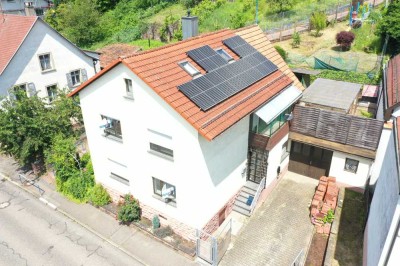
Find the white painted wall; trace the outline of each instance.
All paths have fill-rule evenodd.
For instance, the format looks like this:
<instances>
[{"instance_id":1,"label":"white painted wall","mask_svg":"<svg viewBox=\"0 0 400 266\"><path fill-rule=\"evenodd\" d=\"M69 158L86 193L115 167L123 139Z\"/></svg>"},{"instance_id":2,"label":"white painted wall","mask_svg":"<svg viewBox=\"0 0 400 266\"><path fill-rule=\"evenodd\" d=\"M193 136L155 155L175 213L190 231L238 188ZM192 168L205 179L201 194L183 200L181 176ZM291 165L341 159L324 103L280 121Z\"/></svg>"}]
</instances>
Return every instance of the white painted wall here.
<instances>
[{"instance_id":1,"label":"white painted wall","mask_svg":"<svg viewBox=\"0 0 400 266\"><path fill-rule=\"evenodd\" d=\"M399 195L399 177L396 158L394 136L391 130L384 129L381 138L385 139L389 139L387 148L385 153L383 162L376 185L370 208L364 242L364 249L366 249L366 265L374 266L378 264L392 221Z\"/></svg>"},{"instance_id":2,"label":"white painted wall","mask_svg":"<svg viewBox=\"0 0 400 266\"><path fill-rule=\"evenodd\" d=\"M129 191L143 203L195 228L202 228L244 184L246 177L241 175L247 159L247 152L249 120L247 116L210 143L206 140L184 119L158 95L124 65L120 64L80 92L80 97L85 127L95 172L96 180L124 193ZM176 207L167 204L153 197L153 187L152 176L176 186ZM102 130L98 127L105 122L100 119L101 114L121 120L123 143L118 142L102 136ZM150 139L173 150L174 157L173 161L158 156L148 152ZM108 177L112 168L108 158L127 166L119 170L122 176L130 180L130 186L128 187ZM125 87L124 78L132 78L134 100L125 97Z\"/></svg>"},{"instance_id":3,"label":"white painted wall","mask_svg":"<svg viewBox=\"0 0 400 266\"><path fill-rule=\"evenodd\" d=\"M354 155L347 154L333 150L333 154L330 168L329 175L330 176L336 177L337 182L343 183L352 187L356 187L364 189L369 175L371 167L373 163L373 160ZM344 170L346 158L353 159L359 161L358 168L356 173Z\"/></svg>"},{"instance_id":4,"label":"white painted wall","mask_svg":"<svg viewBox=\"0 0 400 266\"><path fill-rule=\"evenodd\" d=\"M288 134L287 134L269 151L268 160L267 177L266 182L266 186L267 186L273 182L278 176L277 170L279 166L282 172L289 162L289 156L287 156L281 163L282 148L283 144L287 141L288 141Z\"/></svg>"},{"instance_id":5,"label":"white painted wall","mask_svg":"<svg viewBox=\"0 0 400 266\"><path fill-rule=\"evenodd\" d=\"M1 5L2 9L4 12L11 11L20 10L24 10L25 6L24 5L25 0L1 0ZM35 7L36 8L44 7L48 7L48 2L44 0L30 0L36 4Z\"/></svg>"},{"instance_id":6,"label":"white painted wall","mask_svg":"<svg viewBox=\"0 0 400 266\"><path fill-rule=\"evenodd\" d=\"M57 84L59 88L63 88L67 87L67 81L66 74L73 70L85 68L87 72L88 78L94 75L93 60L76 47L66 40L42 21L38 20L35 24L18 51L0 77L0 96L8 96L8 89L15 85L25 83L34 82L39 97L47 97L47 93L46 86L54 84ZM42 72L38 55L50 52L55 70L46 72Z\"/></svg>"}]
</instances>

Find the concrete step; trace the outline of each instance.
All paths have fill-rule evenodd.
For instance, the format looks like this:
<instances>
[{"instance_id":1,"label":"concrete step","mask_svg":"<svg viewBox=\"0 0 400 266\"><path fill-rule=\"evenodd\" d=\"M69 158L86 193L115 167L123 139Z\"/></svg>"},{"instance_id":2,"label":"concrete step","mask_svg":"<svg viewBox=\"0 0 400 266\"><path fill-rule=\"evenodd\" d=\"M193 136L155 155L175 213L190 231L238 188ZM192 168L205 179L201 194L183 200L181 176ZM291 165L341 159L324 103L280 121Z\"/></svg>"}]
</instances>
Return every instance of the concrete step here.
<instances>
[{"instance_id":1,"label":"concrete step","mask_svg":"<svg viewBox=\"0 0 400 266\"><path fill-rule=\"evenodd\" d=\"M250 211L246 210L234 205L233 208L233 210L237 212L246 216L250 217Z\"/></svg>"},{"instance_id":2,"label":"concrete step","mask_svg":"<svg viewBox=\"0 0 400 266\"><path fill-rule=\"evenodd\" d=\"M251 206L246 204L245 202L237 201L235 201L234 206L236 206L242 208L242 209L250 211Z\"/></svg>"},{"instance_id":3,"label":"concrete step","mask_svg":"<svg viewBox=\"0 0 400 266\"><path fill-rule=\"evenodd\" d=\"M252 189L256 191L257 191L257 190L259 186L259 184L251 181L247 181L245 185L245 187L251 188Z\"/></svg>"},{"instance_id":4,"label":"concrete step","mask_svg":"<svg viewBox=\"0 0 400 266\"><path fill-rule=\"evenodd\" d=\"M241 192L237 197L235 201L235 202L238 201L245 203L246 203L249 198L249 196L252 196L254 199L254 195L250 195L246 193Z\"/></svg>"},{"instance_id":5,"label":"concrete step","mask_svg":"<svg viewBox=\"0 0 400 266\"><path fill-rule=\"evenodd\" d=\"M251 195L255 195L256 194L256 190L252 189L253 188L243 187L241 191L245 192L246 193Z\"/></svg>"}]
</instances>

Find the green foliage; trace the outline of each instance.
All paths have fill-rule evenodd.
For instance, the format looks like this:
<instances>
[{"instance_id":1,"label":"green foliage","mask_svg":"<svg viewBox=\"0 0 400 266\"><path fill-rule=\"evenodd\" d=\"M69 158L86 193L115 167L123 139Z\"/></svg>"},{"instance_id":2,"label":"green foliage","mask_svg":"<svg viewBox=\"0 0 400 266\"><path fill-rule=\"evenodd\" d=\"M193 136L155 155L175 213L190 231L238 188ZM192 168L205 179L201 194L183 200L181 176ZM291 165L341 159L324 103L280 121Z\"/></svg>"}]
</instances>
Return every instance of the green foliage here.
<instances>
[{"instance_id":1,"label":"green foliage","mask_svg":"<svg viewBox=\"0 0 400 266\"><path fill-rule=\"evenodd\" d=\"M100 184L96 184L90 191L89 196L89 200L93 205L97 207L106 205L111 202L111 198L106 189Z\"/></svg>"},{"instance_id":2,"label":"green foliage","mask_svg":"<svg viewBox=\"0 0 400 266\"><path fill-rule=\"evenodd\" d=\"M233 14L231 14L230 20L231 26L232 24L233 29L237 29L245 26L246 22L244 15L242 12L237 12Z\"/></svg>"},{"instance_id":3,"label":"green foliage","mask_svg":"<svg viewBox=\"0 0 400 266\"><path fill-rule=\"evenodd\" d=\"M377 33L383 37L387 34L390 38L389 39L389 48L392 53L398 53L400 50L400 1L397 0L390 3L387 9L384 13L382 19L378 22Z\"/></svg>"},{"instance_id":4,"label":"green foliage","mask_svg":"<svg viewBox=\"0 0 400 266\"><path fill-rule=\"evenodd\" d=\"M361 110L360 112L363 117L369 118L373 118L374 117L373 113L366 111Z\"/></svg>"},{"instance_id":5,"label":"green foliage","mask_svg":"<svg viewBox=\"0 0 400 266\"><path fill-rule=\"evenodd\" d=\"M290 0L270 0L269 3L270 5L275 11L280 12L288 10L290 10L294 3L294 1Z\"/></svg>"},{"instance_id":6,"label":"green foliage","mask_svg":"<svg viewBox=\"0 0 400 266\"><path fill-rule=\"evenodd\" d=\"M78 124L82 122L82 117L79 106L75 104L72 98L68 98L63 91L58 91L59 97L49 106L46 104L47 100L34 96L28 97L24 91L15 91L11 88L10 93L11 97L7 98L2 101L2 107L0 110L0 121L2 125L0 128L0 150L5 153L13 156L23 164L29 164L35 162L37 159L44 158L44 151L50 147L55 136L60 134L67 138L76 135L71 122L72 117Z\"/></svg>"},{"instance_id":7,"label":"green foliage","mask_svg":"<svg viewBox=\"0 0 400 266\"><path fill-rule=\"evenodd\" d=\"M161 227L157 229L154 230L154 234L158 237L160 238L164 238L168 236L171 236L173 233L173 231L171 227L169 226L165 227Z\"/></svg>"},{"instance_id":8,"label":"green foliage","mask_svg":"<svg viewBox=\"0 0 400 266\"><path fill-rule=\"evenodd\" d=\"M292 36L292 47L295 48L300 46L301 41L301 37L299 33L298 32L294 32Z\"/></svg>"},{"instance_id":9,"label":"green foliage","mask_svg":"<svg viewBox=\"0 0 400 266\"><path fill-rule=\"evenodd\" d=\"M160 41L154 40L146 40L135 40L137 41L130 42L130 44L141 47L143 49L141 50L146 50L163 46L166 44ZM150 45L148 44L150 43Z\"/></svg>"},{"instance_id":10,"label":"green foliage","mask_svg":"<svg viewBox=\"0 0 400 266\"><path fill-rule=\"evenodd\" d=\"M139 203L137 199L133 198L133 196L129 194L126 194L124 198L124 202L120 207L118 211L118 220L122 222L123 223L129 223L135 221L139 221L141 216L141 209Z\"/></svg>"},{"instance_id":11,"label":"green foliage","mask_svg":"<svg viewBox=\"0 0 400 266\"><path fill-rule=\"evenodd\" d=\"M310 24L311 28L315 30L315 37L321 36L320 35L320 31L321 31L326 28L327 24L327 17L325 13L326 12L313 12L310 19Z\"/></svg>"},{"instance_id":12,"label":"green foliage","mask_svg":"<svg viewBox=\"0 0 400 266\"><path fill-rule=\"evenodd\" d=\"M363 26L357 29L353 29L351 30L355 35L355 41L353 45L352 46L352 50L355 51L361 51L371 53L369 52L379 53L381 50L382 43L381 36L375 34L375 25L374 25L370 23L364 23Z\"/></svg>"},{"instance_id":13,"label":"green foliage","mask_svg":"<svg viewBox=\"0 0 400 266\"><path fill-rule=\"evenodd\" d=\"M287 52L280 46L277 45L275 46L274 47L283 59L285 62L287 59Z\"/></svg>"},{"instance_id":14,"label":"green foliage","mask_svg":"<svg viewBox=\"0 0 400 266\"><path fill-rule=\"evenodd\" d=\"M160 228L160 221L158 215L154 215L152 221L153 230Z\"/></svg>"},{"instance_id":15,"label":"green foliage","mask_svg":"<svg viewBox=\"0 0 400 266\"><path fill-rule=\"evenodd\" d=\"M212 2L211 0L202 0L198 5L193 8L192 12L193 14L198 16L199 18L199 23L200 25L209 17L212 12L220 6L221 6L223 2L219 1Z\"/></svg>"},{"instance_id":16,"label":"green foliage","mask_svg":"<svg viewBox=\"0 0 400 266\"><path fill-rule=\"evenodd\" d=\"M380 79L379 75L376 76L372 79L369 78L367 74L353 72L335 71L333 70L325 70L320 73L320 74L313 76L311 76L312 83L315 79L319 78L323 78L341 81L351 82L355 83L364 84L369 84L378 85Z\"/></svg>"},{"instance_id":17,"label":"green foliage","mask_svg":"<svg viewBox=\"0 0 400 266\"><path fill-rule=\"evenodd\" d=\"M327 213L321 220L324 224L329 223L331 224L333 222L334 218L335 218L334 213L332 209L330 209Z\"/></svg>"}]
</instances>

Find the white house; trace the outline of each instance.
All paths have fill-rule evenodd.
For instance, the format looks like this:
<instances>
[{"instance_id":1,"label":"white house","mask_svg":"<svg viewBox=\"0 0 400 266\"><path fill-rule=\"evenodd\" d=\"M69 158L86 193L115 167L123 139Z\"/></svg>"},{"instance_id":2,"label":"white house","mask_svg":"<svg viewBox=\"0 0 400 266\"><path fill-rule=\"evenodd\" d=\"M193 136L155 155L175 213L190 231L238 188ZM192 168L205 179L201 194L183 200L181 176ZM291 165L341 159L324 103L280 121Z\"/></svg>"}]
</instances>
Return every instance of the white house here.
<instances>
[{"instance_id":1,"label":"white house","mask_svg":"<svg viewBox=\"0 0 400 266\"><path fill-rule=\"evenodd\" d=\"M0 5L0 13L13 14L18 15L22 15L33 16L31 15L39 16L43 16L45 11L49 9L53 4L53 1L49 0L1 0Z\"/></svg>"},{"instance_id":2,"label":"white house","mask_svg":"<svg viewBox=\"0 0 400 266\"><path fill-rule=\"evenodd\" d=\"M262 32L256 25L235 31L224 30L192 38L160 48L143 52L115 61L70 94L70 96L79 94L96 180L104 185L112 194L115 200L125 193L130 193L140 201L144 217L150 218L158 214L163 225L169 224L176 232L188 238L193 238L194 229L202 229L210 233L214 231L231 211L235 200L242 187L249 181L256 187L266 177L267 186L273 184L280 171L286 170L288 161L285 143L288 137L287 115L301 94L302 86ZM251 162L258 153L264 160ZM257 117L257 113L268 113L267 117ZM244 204L248 197L235 208Z\"/></svg>"},{"instance_id":3,"label":"white house","mask_svg":"<svg viewBox=\"0 0 400 266\"><path fill-rule=\"evenodd\" d=\"M0 19L0 96L5 97L14 89L21 89L27 91L28 95L36 94L40 97L48 97L50 102L55 96L56 88L68 88L73 89L92 76L99 70L98 58L91 53L86 53L70 42L47 24L42 19L32 16L4 15L4 19Z\"/></svg>"}]
</instances>

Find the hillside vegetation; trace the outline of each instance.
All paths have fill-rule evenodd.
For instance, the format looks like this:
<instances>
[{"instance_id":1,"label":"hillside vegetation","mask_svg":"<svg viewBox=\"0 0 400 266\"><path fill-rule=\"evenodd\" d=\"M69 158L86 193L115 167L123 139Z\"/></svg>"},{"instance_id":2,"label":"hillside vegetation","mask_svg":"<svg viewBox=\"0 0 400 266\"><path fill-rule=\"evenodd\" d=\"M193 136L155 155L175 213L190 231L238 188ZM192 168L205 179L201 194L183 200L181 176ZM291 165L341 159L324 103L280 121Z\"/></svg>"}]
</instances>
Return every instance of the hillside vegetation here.
<instances>
[{"instance_id":1,"label":"hillside vegetation","mask_svg":"<svg viewBox=\"0 0 400 266\"><path fill-rule=\"evenodd\" d=\"M237 28L255 23L256 11L256 0L217 0L213 1L209 0L94 0L58 0L54 9L46 13L45 20L69 39L80 47L94 49L100 48L108 44L120 42L127 43L138 42L142 44L144 48L149 48L148 43L139 40L144 39L159 40L164 43L181 39L180 19L190 8L193 15L198 15L200 23L199 28L200 32L208 32L224 28ZM334 7L344 0L327 0L323 1L313 0L303 1L299 0L259 0L258 5L258 18L260 26L264 29L274 27L276 23L288 22L302 18L306 19L314 10L324 10ZM158 46L161 42L151 42ZM285 11L278 16L274 14Z\"/></svg>"}]
</instances>

